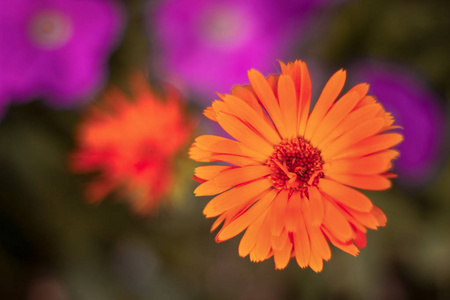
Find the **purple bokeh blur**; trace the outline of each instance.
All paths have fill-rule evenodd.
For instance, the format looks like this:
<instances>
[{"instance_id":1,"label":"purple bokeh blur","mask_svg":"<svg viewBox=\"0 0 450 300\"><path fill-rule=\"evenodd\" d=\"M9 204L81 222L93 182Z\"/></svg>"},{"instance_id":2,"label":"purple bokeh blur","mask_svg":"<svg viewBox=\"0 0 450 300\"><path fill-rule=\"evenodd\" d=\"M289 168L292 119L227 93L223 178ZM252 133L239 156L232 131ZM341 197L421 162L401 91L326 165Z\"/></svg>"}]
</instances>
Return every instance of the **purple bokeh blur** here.
<instances>
[{"instance_id":1,"label":"purple bokeh blur","mask_svg":"<svg viewBox=\"0 0 450 300\"><path fill-rule=\"evenodd\" d=\"M404 136L404 141L397 147L400 152L400 156L395 162L394 169L399 175L399 181L409 185L421 186L431 180L436 171L445 145L445 121L444 110L437 95L411 70L385 63L373 61L366 61L357 63L349 72L356 82L366 82L370 84L369 94L374 95L387 111L391 112L395 119L395 124L402 126L401 132Z\"/></svg>"},{"instance_id":2,"label":"purple bokeh blur","mask_svg":"<svg viewBox=\"0 0 450 300\"><path fill-rule=\"evenodd\" d=\"M87 100L98 89L100 84L105 80L107 68L107 60L117 44L123 31L124 15L118 3L112 0L16 0L12 1L2 0L2 4L0 12L0 114L10 102L23 103L36 98L44 98L49 105L56 107L67 107Z\"/></svg>"},{"instance_id":3,"label":"purple bokeh blur","mask_svg":"<svg viewBox=\"0 0 450 300\"><path fill-rule=\"evenodd\" d=\"M277 59L285 61L289 59L289 47L304 38L306 26L316 8L324 4L323 1L294 1L280 2L272 0L252 0L248 1L228 0L209 1L205 0L163 1L149 8L149 28L154 28L154 41L151 47L155 47L156 57L152 63L156 73L167 78L180 88L202 99L202 105L208 104L216 97L215 93L228 93L233 85L248 83L247 70L254 68L265 74L275 72L278 65Z\"/></svg>"}]
</instances>

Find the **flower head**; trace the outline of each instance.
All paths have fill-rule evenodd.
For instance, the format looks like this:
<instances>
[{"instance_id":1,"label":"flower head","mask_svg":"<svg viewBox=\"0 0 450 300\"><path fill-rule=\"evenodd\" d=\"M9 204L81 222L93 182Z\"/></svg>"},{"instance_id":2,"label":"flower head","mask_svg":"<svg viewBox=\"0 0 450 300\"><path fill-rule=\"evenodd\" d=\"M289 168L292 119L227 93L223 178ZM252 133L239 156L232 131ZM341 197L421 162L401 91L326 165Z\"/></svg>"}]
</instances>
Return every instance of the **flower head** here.
<instances>
[{"instance_id":1,"label":"flower head","mask_svg":"<svg viewBox=\"0 0 450 300\"><path fill-rule=\"evenodd\" d=\"M386 131L394 128L393 119L373 97L367 95L369 85L358 84L336 101L346 79L346 72L341 70L334 74L326 85L311 112L311 82L306 64L300 60L286 65L281 63L282 74L265 78L256 69L248 72L250 85L233 87L231 94L223 95L205 110L205 115L220 124L235 140L212 135L199 136L190 150L191 159L203 162L223 161L230 165L214 165L197 167L194 178L203 183L194 191L197 196L218 195L211 200L204 209L205 217L218 217L212 228L223 225L216 238L217 242L227 240L246 230L239 245L239 255L244 256L250 255L251 261L262 261L273 256L276 268L280 269L286 266L292 256L302 268L309 266L317 272L323 268L323 261L331 258L329 243L355 256L365 245L367 228L375 229L386 224L386 218L382 211L372 203L368 197L355 189L382 190L391 187L390 178L395 175L388 172L398 152L390 148L402 141L401 134Z\"/></svg>"},{"instance_id":2,"label":"flower head","mask_svg":"<svg viewBox=\"0 0 450 300\"><path fill-rule=\"evenodd\" d=\"M65 107L86 99L98 86L104 79L107 60L119 37L122 25L121 11L114 1L102 0L17 0L4 2L0 14L0 109L12 101L17 102L22 102L41 97L45 98L49 104L58 107Z\"/></svg>"},{"instance_id":3,"label":"flower head","mask_svg":"<svg viewBox=\"0 0 450 300\"><path fill-rule=\"evenodd\" d=\"M152 14L149 18L155 31L154 35L156 40L158 58L155 67L159 70L167 70L167 77L187 85L191 91L208 99L213 96L215 91L224 92L235 82L246 82L245 71L252 66L269 71L273 66L272 61L286 55L287 49L295 39L290 38L294 33L298 37L313 8L319 5L314 1L303 1L280 5L277 1L269 0L252 0L248 1L230 0L206 1L200 0L163 1L151 10Z\"/></svg>"},{"instance_id":4,"label":"flower head","mask_svg":"<svg viewBox=\"0 0 450 300\"><path fill-rule=\"evenodd\" d=\"M131 100L114 88L106 95L104 106L92 108L80 126L78 136L79 148L73 155L71 159L72 167L75 172L86 172L99 171L100 175L96 181L90 183L86 191L88 200L93 203L99 201L114 189L119 189L123 197L130 201L135 211L142 213L146 213L155 208L161 199L170 190L173 174L172 170L175 156L180 149L186 145L191 133L191 124L187 122L180 104L178 95L174 90L170 91L164 102L155 93L150 90L143 77L137 76L131 82L133 95Z\"/></svg>"}]
</instances>

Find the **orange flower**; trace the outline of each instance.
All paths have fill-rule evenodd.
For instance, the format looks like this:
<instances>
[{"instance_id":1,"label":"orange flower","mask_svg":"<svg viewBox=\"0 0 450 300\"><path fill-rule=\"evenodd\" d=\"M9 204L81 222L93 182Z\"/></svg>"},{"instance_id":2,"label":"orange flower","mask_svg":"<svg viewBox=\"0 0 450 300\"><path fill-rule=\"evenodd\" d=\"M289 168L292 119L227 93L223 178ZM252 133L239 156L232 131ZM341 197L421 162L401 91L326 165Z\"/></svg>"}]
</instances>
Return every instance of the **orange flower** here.
<instances>
[{"instance_id":1,"label":"orange flower","mask_svg":"<svg viewBox=\"0 0 450 300\"><path fill-rule=\"evenodd\" d=\"M216 238L217 242L227 240L246 230L240 242L239 253L243 258L249 254L252 261L262 261L274 256L275 267L280 270L287 265L291 257L295 257L301 268L309 266L316 272L322 271L323 261L330 260L331 254L328 242L348 253L356 256L361 248L366 247L366 228L375 229L386 224L385 214L363 194L353 188L372 190L384 190L391 186L390 178L395 175L387 172L398 152L390 148L402 141L402 136L397 133L382 133L393 128L393 119L372 96L366 96L369 86L365 83L357 85L335 102L345 82L346 74L344 70L336 71L325 87L310 114L311 82L306 64L300 60L286 65L281 63L282 74L265 78L256 69L248 72L250 85L233 87L230 95L223 95L205 110L205 115L212 120L218 122L235 140L212 135L205 135L198 137L190 150L191 159L202 162L222 161L232 165L219 165L201 166L196 169L194 178L201 183L194 192L198 196L219 195L213 198L203 210L206 217L218 217L211 230L224 223Z\"/></svg>"},{"instance_id":2,"label":"orange flower","mask_svg":"<svg viewBox=\"0 0 450 300\"><path fill-rule=\"evenodd\" d=\"M112 89L106 94L104 107L95 107L90 110L80 126L78 134L79 149L71 156L71 164L74 172L86 172L99 171L100 175L97 180L89 184L86 191L87 197L90 202L99 202L114 189L118 188L123 196L129 201L136 212L147 213L157 206L162 197L166 194L171 186L174 156L186 143L191 133L192 126L186 122L180 104L178 94L171 89L165 102L152 92L143 76L135 76L130 83L133 94L133 99L129 99L118 90Z\"/></svg>"}]
</instances>

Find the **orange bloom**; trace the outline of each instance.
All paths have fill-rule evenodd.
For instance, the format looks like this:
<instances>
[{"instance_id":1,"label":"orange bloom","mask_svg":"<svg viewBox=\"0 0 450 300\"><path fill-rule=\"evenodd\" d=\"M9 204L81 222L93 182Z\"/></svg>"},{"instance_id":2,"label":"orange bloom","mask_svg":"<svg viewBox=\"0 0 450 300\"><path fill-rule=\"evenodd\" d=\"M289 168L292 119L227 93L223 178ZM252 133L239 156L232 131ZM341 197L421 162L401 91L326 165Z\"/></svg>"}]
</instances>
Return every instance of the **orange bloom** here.
<instances>
[{"instance_id":1,"label":"orange bloom","mask_svg":"<svg viewBox=\"0 0 450 300\"><path fill-rule=\"evenodd\" d=\"M286 65L281 63L282 74L265 78L257 70L250 70L248 74L250 85L234 87L229 95L219 95L222 100L216 100L204 111L207 117L216 122L236 140L210 135L199 136L190 150L191 159L202 162L222 161L232 165L217 165L201 166L196 169L194 178L201 183L194 192L198 196L217 195L204 208L205 217L218 217L211 230L224 223L216 238L217 242L227 240L246 230L240 242L239 253L242 257L249 255L251 260L256 262L265 260L273 256L276 269L283 269L294 256L300 268L310 267L318 273L323 267L323 261L331 258L329 243L355 256L366 244L366 230L386 225L386 216L364 194L354 189L383 190L391 186L390 178L396 175L387 172L398 152L390 148L402 141L401 134L384 132L393 128L393 119L373 97L366 95L370 86L364 83L357 85L335 102L343 87L346 77L344 69L336 72L327 83L310 114L311 80L305 63L299 60Z\"/></svg>"},{"instance_id":2,"label":"orange bloom","mask_svg":"<svg viewBox=\"0 0 450 300\"><path fill-rule=\"evenodd\" d=\"M99 176L97 180L90 183L86 189L87 199L91 202L99 202L114 189L119 189L121 196L130 201L134 211L141 213L147 213L157 206L162 197L166 195L171 185L173 175L172 169L175 155L187 142L191 133L192 126L186 122L180 104L178 94L171 90L164 102L150 89L143 76L137 76L131 81L132 99L128 99L123 93L116 89L111 89L106 95L103 107L95 107L90 110L79 128L78 137L79 148L71 158L71 165L74 172L85 172L100 171Z\"/></svg>"}]
</instances>

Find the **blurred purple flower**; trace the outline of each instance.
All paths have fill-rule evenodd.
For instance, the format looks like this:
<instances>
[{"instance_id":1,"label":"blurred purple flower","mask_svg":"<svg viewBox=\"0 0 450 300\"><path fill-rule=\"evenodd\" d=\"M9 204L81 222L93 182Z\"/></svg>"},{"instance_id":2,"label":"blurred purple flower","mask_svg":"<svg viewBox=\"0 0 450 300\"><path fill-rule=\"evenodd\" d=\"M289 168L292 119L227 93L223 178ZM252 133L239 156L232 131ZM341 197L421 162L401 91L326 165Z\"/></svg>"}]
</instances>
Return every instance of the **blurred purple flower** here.
<instances>
[{"instance_id":1,"label":"blurred purple flower","mask_svg":"<svg viewBox=\"0 0 450 300\"><path fill-rule=\"evenodd\" d=\"M105 79L106 63L109 55L116 45L121 34L123 22L123 16L116 2L111 0L16 0L12 1L2 0L0 12L0 111L10 102L25 102L32 99L43 97L54 107L66 107L86 99L99 85Z\"/></svg>"},{"instance_id":2,"label":"blurred purple flower","mask_svg":"<svg viewBox=\"0 0 450 300\"><path fill-rule=\"evenodd\" d=\"M443 111L438 98L420 79L412 75L412 71L382 64L378 62L365 62L357 65L352 73L356 74L355 78L359 82L366 82L370 84L370 94L375 96L387 111L392 112L397 124L403 127L404 141L397 147L401 155L395 163L395 171L399 173L399 180L414 185L425 183L430 180L435 170L444 145L445 120Z\"/></svg>"},{"instance_id":3,"label":"blurred purple flower","mask_svg":"<svg viewBox=\"0 0 450 300\"><path fill-rule=\"evenodd\" d=\"M249 69L254 68L266 74L274 70L274 63L276 59L286 60L288 46L297 41L302 39L302 30L313 9L322 1L296 1L280 2L273 0L251 0L247 1L233 0L220 0L216 1L200 0L162 1L158 6L150 8L149 28L154 28L155 42L157 53L154 65L158 72L173 81L178 85L186 85L192 92L205 97L205 101L210 102L210 97L214 97L216 92L222 93L229 92L233 84L247 83L246 74Z\"/></svg>"}]
</instances>

